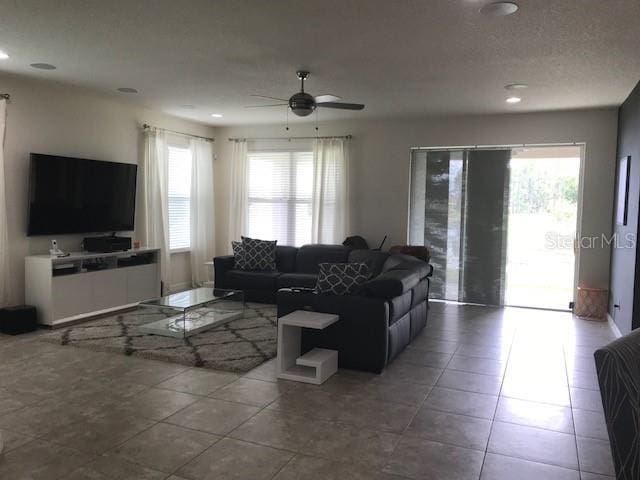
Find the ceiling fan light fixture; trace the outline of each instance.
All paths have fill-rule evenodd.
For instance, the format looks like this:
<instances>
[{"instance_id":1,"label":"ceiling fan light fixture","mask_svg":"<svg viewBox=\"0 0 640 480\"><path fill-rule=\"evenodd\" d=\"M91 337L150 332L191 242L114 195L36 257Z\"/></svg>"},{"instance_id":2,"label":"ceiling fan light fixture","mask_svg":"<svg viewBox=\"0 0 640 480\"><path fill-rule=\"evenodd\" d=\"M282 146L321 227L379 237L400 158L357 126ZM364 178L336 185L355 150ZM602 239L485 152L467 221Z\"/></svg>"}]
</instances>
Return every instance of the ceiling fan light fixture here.
<instances>
[{"instance_id":1,"label":"ceiling fan light fixture","mask_svg":"<svg viewBox=\"0 0 640 480\"><path fill-rule=\"evenodd\" d=\"M522 99L521 97L513 96L512 97L508 97L505 101L510 104L515 104L520 103Z\"/></svg>"},{"instance_id":2,"label":"ceiling fan light fixture","mask_svg":"<svg viewBox=\"0 0 640 480\"><path fill-rule=\"evenodd\" d=\"M480 13L486 16L495 17L501 17L510 15L516 13L520 7L516 3L512 2L507 2L499 1L497 2L489 3L480 8Z\"/></svg>"},{"instance_id":3,"label":"ceiling fan light fixture","mask_svg":"<svg viewBox=\"0 0 640 480\"><path fill-rule=\"evenodd\" d=\"M29 65L33 68L43 70L56 70L57 68L56 66L51 64L45 63L33 63Z\"/></svg>"},{"instance_id":4,"label":"ceiling fan light fixture","mask_svg":"<svg viewBox=\"0 0 640 480\"><path fill-rule=\"evenodd\" d=\"M0 60L5 60L10 58L9 54L2 50L0 50Z\"/></svg>"}]
</instances>

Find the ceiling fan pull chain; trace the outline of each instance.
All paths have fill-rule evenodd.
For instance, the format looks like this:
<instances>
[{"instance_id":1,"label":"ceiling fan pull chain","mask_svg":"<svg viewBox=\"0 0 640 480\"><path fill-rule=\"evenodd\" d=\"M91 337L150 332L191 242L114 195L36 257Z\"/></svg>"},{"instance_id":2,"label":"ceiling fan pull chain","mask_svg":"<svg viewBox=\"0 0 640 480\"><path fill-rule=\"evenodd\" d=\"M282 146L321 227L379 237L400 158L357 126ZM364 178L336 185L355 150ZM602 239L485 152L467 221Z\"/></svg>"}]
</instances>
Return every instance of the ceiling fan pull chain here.
<instances>
[{"instance_id":1,"label":"ceiling fan pull chain","mask_svg":"<svg viewBox=\"0 0 640 480\"><path fill-rule=\"evenodd\" d=\"M289 131L289 108L287 105L286 110L286 131Z\"/></svg>"}]
</instances>

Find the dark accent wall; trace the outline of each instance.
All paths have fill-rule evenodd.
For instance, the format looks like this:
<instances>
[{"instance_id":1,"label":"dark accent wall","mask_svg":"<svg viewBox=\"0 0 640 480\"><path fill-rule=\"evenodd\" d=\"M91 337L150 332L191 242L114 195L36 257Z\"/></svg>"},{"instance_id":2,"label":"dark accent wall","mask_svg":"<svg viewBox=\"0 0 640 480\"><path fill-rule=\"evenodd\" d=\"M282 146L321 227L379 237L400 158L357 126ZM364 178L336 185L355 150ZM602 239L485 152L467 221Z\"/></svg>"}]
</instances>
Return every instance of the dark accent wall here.
<instances>
[{"instance_id":1,"label":"dark accent wall","mask_svg":"<svg viewBox=\"0 0 640 480\"><path fill-rule=\"evenodd\" d=\"M640 82L619 109L618 126L617 167L619 171L620 158L630 156L629 194L628 201L628 214L626 226L617 225L615 215L615 200L612 214L613 230L617 238L611 252L611 270L609 312L621 332L625 334L640 326L640 268L637 242L640 199ZM614 199L618 199L617 187Z\"/></svg>"}]
</instances>

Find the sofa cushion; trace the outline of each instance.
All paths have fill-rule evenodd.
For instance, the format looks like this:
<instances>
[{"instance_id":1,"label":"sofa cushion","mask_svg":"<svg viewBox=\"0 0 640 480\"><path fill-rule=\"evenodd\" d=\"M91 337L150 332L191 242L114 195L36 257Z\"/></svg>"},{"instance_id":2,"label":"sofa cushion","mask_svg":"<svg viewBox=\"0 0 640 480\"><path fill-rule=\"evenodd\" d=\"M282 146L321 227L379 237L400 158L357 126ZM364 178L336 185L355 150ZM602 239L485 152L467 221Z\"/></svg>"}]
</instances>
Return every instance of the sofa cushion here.
<instances>
[{"instance_id":1,"label":"sofa cushion","mask_svg":"<svg viewBox=\"0 0 640 480\"><path fill-rule=\"evenodd\" d=\"M277 279L281 274L278 272L268 272L246 271L234 269L227 272L224 279L225 288L244 290L277 290Z\"/></svg>"},{"instance_id":2,"label":"sofa cushion","mask_svg":"<svg viewBox=\"0 0 640 480\"><path fill-rule=\"evenodd\" d=\"M283 288L297 287L304 288L314 288L316 285L318 276L314 274L294 273L284 273L278 277L277 281L278 289Z\"/></svg>"},{"instance_id":3,"label":"sofa cushion","mask_svg":"<svg viewBox=\"0 0 640 480\"><path fill-rule=\"evenodd\" d=\"M276 245L277 241L271 241L242 237L242 250L241 254L242 258L242 270L267 271L276 271Z\"/></svg>"},{"instance_id":4,"label":"sofa cushion","mask_svg":"<svg viewBox=\"0 0 640 480\"><path fill-rule=\"evenodd\" d=\"M364 294L368 296L388 299L396 297L410 290L418 284L420 280L419 276L416 272L408 270L392 270L383 273L367 282L363 285Z\"/></svg>"},{"instance_id":5,"label":"sofa cushion","mask_svg":"<svg viewBox=\"0 0 640 480\"><path fill-rule=\"evenodd\" d=\"M310 273L317 274L319 271L319 263L344 263L348 262L348 255L351 249L340 245L304 245L298 249L296 260L296 273Z\"/></svg>"},{"instance_id":6,"label":"sofa cushion","mask_svg":"<svg viewBox=\"0 0 640 480\"><path fill-rule=\"evenodd\" d=\"M316 290L321 294L338 295L350 295L369 279L369 270L366 264L362 263L321 263L316 286Z\"/></svg>"},{"instance_id":7,"label":"sofa cushion","mask_svg":"<svg viewBox=\"0 0 640 480\"><path fill-rule=\"evenodd\" d=\"M385 262L389 256L389 254L385 252L374 250L368 250L359 249L349 252L348 261L352 263L365 263L369 268L371 277L375 277L381 273Z\"/></svg>"},{"instance_id":8,"label":"sofa cushion","mask_svg":"<svg viewBox=\"0 0 640 480\"><path fill-rule=\"evenodd\" d=\"M389 306L389 323L390 325L394 323L402 317L406 315L411 309L412 292L408 291L403 294L395 297L388 300Z\"/></svg>"},{"instance_id":9,"label":"sofa cushion","mask_svg":"<svg viewBox=\"0 0 640 480\"><path fill-rule=\"evenodd\" d=\"M295 264L298 248L289 246L276 246L276 265L277 271L285 273L295 272Z\"/></svg>"}]
</instances>

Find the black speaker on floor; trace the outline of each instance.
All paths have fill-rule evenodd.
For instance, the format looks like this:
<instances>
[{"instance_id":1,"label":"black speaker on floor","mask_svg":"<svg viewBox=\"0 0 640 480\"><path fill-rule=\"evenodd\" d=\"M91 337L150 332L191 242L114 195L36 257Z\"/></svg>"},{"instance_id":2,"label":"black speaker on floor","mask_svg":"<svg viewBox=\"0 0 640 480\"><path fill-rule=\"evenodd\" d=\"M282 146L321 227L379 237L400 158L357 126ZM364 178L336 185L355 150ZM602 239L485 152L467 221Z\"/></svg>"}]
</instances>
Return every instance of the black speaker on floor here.
<instances>
[{"instance_id":1,"label":"black speaker on floor","mask_svg":"<svg viewBox=\"0 0 640 480\"><path fill-rule=\"evenodd\" d=\"M8 307L0 309L0 332L11 335L16 335L34 331L38 328L36 307L31 306L22 305L18 306Z\"/></svg>"}]
</instances>

